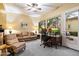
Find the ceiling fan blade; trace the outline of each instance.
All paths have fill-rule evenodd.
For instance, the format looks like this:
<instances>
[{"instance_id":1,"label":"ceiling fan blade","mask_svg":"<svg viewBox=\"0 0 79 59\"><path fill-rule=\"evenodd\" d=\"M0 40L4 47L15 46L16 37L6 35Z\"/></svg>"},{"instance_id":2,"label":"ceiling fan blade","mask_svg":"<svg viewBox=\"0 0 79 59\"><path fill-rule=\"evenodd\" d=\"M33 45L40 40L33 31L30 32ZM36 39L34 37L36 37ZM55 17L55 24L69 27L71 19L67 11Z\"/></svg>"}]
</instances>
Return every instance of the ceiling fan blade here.
<instances>
[{"instance_id":1,"label":"ceiling fan blade","mask_svg":"<svg viewBox=\"0 0 79 59\"><path fill-rule=\"evenodd\" d=\"M37 5L39 4L35 3L30 4L33 6L31 7L34 7L39 6Z\"/></svg>"},{"instance_id":2,"label":"ceiling fan blade","mask_svg":"<svg viewBox=\"0 0 79 59\"><path fill-rule=\"evenodd\" d=\"M42 10L42 8L37 8L38 10Z\"/></svg>"},{"instance_id":3,"label":"ceiling fan blade","mask_svg":"<svg viewBox=\"0 0 79 59\"><path fill-rule=\"evenodd\" d=\"M32 8L28 9L26 10L32 10L30 9Z\"/></svg>"},{"instance_id":4,"label":"ceiling fan blade","mask_svg":"<svg viewBox=\"0 0 79 59\"><path fill-rule=\"evenodd\" d=\"M30 7L32 7L28 4L25 4Z\"/></svg>"}]
</instances>

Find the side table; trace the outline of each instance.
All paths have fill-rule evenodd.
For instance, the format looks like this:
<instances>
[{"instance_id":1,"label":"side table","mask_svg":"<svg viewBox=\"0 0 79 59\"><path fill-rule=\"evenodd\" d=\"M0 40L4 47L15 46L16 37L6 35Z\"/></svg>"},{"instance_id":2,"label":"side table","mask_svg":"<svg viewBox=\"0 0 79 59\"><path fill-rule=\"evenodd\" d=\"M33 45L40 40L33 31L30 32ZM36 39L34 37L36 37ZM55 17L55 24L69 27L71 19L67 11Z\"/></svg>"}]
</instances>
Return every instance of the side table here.
<instances>
[{"instance_id":1,"label":"side table","mask_svg":"<svg viewBox=\"0 0 79 59\"><path fill-rule=\"evenodd\" d=\"M0 44L1 56L7 56L7 49L11 47L10 46L5 44L1 45Z\"/></svg>"}]
</instances>

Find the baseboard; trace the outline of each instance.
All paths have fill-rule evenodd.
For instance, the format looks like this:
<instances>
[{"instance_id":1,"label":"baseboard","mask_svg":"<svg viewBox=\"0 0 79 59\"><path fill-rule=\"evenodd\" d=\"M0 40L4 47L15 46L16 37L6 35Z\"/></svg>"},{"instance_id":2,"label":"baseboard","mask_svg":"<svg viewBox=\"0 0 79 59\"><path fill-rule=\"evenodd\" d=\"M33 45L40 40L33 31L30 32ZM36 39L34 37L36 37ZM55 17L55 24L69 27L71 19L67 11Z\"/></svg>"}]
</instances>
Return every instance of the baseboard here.
<instances>
[{"instance_id":1,"label":"baseboard","mask_svg":"<svg viewBox=\"0 0 79 59\"><path fill-rule=\"evenodd\" d=\"M79 52L79 50L74 49L66 46L62 46L64 47L75 51Z\"/></svg>"}]
</instances>

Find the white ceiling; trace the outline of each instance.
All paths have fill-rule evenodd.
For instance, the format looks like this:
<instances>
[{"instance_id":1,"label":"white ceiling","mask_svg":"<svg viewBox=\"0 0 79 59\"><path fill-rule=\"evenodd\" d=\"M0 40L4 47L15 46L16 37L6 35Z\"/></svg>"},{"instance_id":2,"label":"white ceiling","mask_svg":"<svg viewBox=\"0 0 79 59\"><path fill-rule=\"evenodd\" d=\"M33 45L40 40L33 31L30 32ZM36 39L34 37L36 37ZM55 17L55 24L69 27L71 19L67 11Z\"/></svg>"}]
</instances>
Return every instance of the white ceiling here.
<instances>
[{"instance_id":1,"label":"white ceiling","mask_svg":"<svg viewBox=\"0 0 79 59\"><path fill-rule=\"evenodd\" d=\"M37 3L39 8L41 8L41 10L38 10L33 8L30 10L27 9L31 7L29 7L25 4L32 4L30 3L7 3L3 5L5 5L6 12L9 13L23 13L28 15L32 17L38 17L42 15L43 14L47 13L49 11L53 10L53 11L61 6L61 4L59 3Z\"/></svg>"},{"instance_id":2,"label":"white ceiling","mask_svg":"<svg viewBox=\"0 0 79 59\"><path fill-rule=\"evenodd\" d=\"M11 5L5 4L4 3L5 7L5 13L18 13L16 14L23 13L19 10L21 9L17 9L19 8Z\"/></svg>"}]
</instances>

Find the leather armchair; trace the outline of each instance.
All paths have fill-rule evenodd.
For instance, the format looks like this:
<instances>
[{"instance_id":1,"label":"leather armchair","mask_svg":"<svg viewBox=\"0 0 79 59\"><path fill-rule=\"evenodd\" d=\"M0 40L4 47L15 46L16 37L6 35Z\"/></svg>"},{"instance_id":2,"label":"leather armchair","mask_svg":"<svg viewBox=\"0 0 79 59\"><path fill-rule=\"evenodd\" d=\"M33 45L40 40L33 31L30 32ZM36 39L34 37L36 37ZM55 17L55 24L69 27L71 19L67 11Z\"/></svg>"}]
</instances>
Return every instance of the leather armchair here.
<instances>
[{"instance_id":1,"label":"leather armchair","mask_svg":"<svg viewBox=\"0 0 79 59\"><path fill-rule=\"evenodd\" d=\"M4 40L6 40L6 44L10 45L14 53L16 53L20 52L20 51L25 49L26 47L26 43L24 42L19 42L18 37L17 39L16 34L9 34L11 35L6 35L6 39Z\"/></svg>"}]
</instances>

